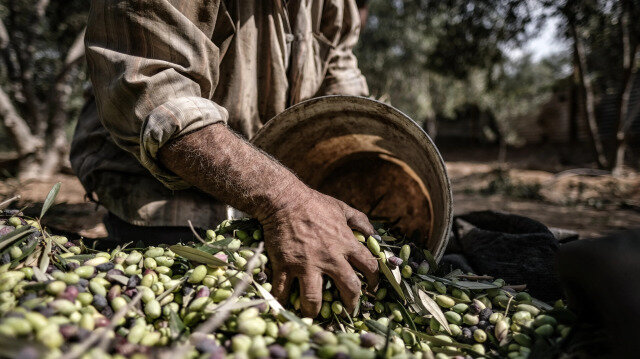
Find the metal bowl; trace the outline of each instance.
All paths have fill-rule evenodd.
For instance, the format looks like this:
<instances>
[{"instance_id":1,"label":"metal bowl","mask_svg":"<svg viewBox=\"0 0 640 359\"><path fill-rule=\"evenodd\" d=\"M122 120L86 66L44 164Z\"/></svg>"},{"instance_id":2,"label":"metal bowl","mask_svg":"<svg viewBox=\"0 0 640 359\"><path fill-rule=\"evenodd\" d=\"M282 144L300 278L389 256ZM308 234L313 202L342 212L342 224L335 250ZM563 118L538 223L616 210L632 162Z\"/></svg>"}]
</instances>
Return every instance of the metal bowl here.
<instances>
[{"instance_id":1,"label":"metal bowl","mask_svg":"<svg viewBox=\"0 0 640 359\"><path fill-rule=\"evenodd\" d=\"M342 200L367 214L372 221L380 221L408 235L416 243L429 249L438 261L442 256L447 245L452 219L452 196L444 162L434 144L425 132L410 118L391 106L368 98L349 96L327 96L311 99L297 104L278 115L265 124L252 139L253 143L289 168L311 187Z\"/></svg>"}]
</instances>

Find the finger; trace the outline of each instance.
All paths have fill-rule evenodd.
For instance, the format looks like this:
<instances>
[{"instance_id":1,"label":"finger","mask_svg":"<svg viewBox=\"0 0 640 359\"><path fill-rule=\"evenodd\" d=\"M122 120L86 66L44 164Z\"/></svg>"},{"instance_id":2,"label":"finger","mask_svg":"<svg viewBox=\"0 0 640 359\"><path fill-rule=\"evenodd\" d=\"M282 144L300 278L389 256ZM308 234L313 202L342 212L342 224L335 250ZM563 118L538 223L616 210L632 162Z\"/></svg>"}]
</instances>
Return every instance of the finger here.
<instances>
[{"instance_id":1,"label":"finger","mask_svg":"<svg viewBox=\"0 0 640 359\"><path fill-rule=\"evenodd\" d=\"M274 269L273 281L272 286L272 293L274 296L281 304L286 305L289 297L290 288L294 277L290 275L285 271Z\"/></svg>"},{"instance_id":2,"label":"finger","mask_svg":"<svg viewBox=\"0 0 640 359\"><path fill-rule=\"evenodd\" d=\"M330 268L327 272L338 289L343 303L349 313L353 313L356 305L359 299L361 288L361 284L360 280L353 269L349 264L346 259L341 259L338 263Z\"/></svg>"},{"instance_id":3,"label":"finger","mask_svg":"<svg viewBox=\"0 0 640 359\"><path fill-rule=\"evenodd\" d=\"M345 204L342 207L345 214L347 220L347 224L352 228L364 234L369 235L374 234L374 229L369 220L367 216L363 213Z\"/></svg>"},{"instance_id":4,"label":"finger","mask_svg":"<svg viewBox=\"0 0 640 359\"><path fill-rule=\"evenodd\" d=\"M367 290L371 291L376 289L378 284L379 269L377 260L366 247L359 243L354 243L354 249L348 256L349 263L363 274L367 281Z\"/></svg>"},{"instance_id":5,"label":"finger","mask_svg":"<svg viewBox=\"0 0 640 359\"><path fill-rule=\"evenodd\" d=\"M315 318L318 314L321 308L322 302L322 275L319 271L316 270L307 272L297 277L300 283L300 297L302 314L306 317Z\"/></svg>"}]
</instances>

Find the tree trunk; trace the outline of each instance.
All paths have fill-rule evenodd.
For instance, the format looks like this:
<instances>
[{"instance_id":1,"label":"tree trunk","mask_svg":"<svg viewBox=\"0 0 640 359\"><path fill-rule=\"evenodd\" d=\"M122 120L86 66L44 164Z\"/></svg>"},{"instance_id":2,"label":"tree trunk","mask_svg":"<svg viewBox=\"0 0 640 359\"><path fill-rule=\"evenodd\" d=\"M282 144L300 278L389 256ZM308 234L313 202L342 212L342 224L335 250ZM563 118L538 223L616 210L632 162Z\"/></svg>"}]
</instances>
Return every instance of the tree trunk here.
<instances>
[{"instance_id":1,"label":"tree trunk","mask_svg":"<svg viewBox=\"0 0 640 359\"><path fill-rule=\"evenodd\" d=\"M633 121L634 117L628 116L628 108L630 95L637 71L633 71L626 81L627 83L623 91L622 98L620 102L620 111L618 129L616 135L616 153L612 171L614 175L621 175L625 164L625 156L627 149L627 135Z\"/></svg>"},{"instance_id":2,"label":"tree trunk","mask_svg":"<svg viewBox=\"0 0 640 359\"><path fill-rule=\"evenodd\" d=\"M40 176L43 177L49 177L56 173L61 167L67 156L69 146L65 129L67 121L66 104L68 102L71 91L71 86L64 81L68 77L68 73L63 79L54 85L54 94L51 108L52 114L49 124L49 128L50 132L47 136L47 144L42 158Z\"/></svg>"},{"instance_id":3,"label":"tree trunk","mask_svg":"<svg viewBox=\"0 0 640 359\"><path fill-rule=\"evenodd\" d=\"M42 103L36 93L34 81L35 71L34 64L35 44L36 32L44 18L34 12L30 18L34 25L23 32L24 41L15 41L11 38L9 44L12 48L17 60L20 89L26 104L21 108L25 115L25 119L30 126L34 135L43 140L46 129L46 112ZM11 14L16 15L15 2L9 2L9 10Z\"/></svg>"},{"instance_id":4,"label":"tree trunk","mask_svg":"<svg viewBox=\"0 0 640 359\"><path fill-rule=\"evenodd\" d=\"M16 147L19 157L21 158L19 172L32 172L32 168L35 161L35 155L42 147L42 141L33 135L26 122L17 112L10 99L6 93L0 87L0 117L2 117L3 123L9 135Z\"/></svg>"},{"instance_id":5,"label":"tree trunk","mask_svg":"<svg viewBox=\"0 0 640 359\"><path fill-rule=\"evenodd\" d=\"M569 126L568 130L569 136L569 141L572 145L578 143L579 136L578 129L579 107L579 93L578 84L580 83L579 76L577 69L579 67L577 57L574 50L572 65L573 63L573 71L571 79L569 103Z\"/></svg>"},{"instance_id":6,"label":"tree trunk","mask_svg":"<svg viewBox=\"0 0 640 359\"><path fill-rule=\"evenodd\" d=\"M605 155L597 123L595 108L595 99L590 77L587 72L587 66L586 55L584 45L577 31L576 25L573 21L569 21L569 26L574 42L574 49L577 59L578 71L583 94L583 101L590 134L593 142L596 159L599 167L604 168L608 168L608 161Z\"/></svg>"},{"instance_id":7,"label":"tree trunk","mask_svg":"<svg viewBox=\"0 0 640 359\"><path fill-rule=\"evenodd\" d=\"M49 123L49 133L47 137L47 146L42 161L41 176L46 177L51 176L57 172L67 160L69 149L65 127L68 121L67 114L67 105L72 89L71 81L72 81L71 71L83 57L84 53L84 38L85 30L83 29L77 36L73 44L69 49L61 70L57 76L49 97L49 107L51 115Z\"/></svg>"},{"instance_id":8,"label":"tree trunk","mask_svg":"<svg viewBox=\"0 0 640 359\"><path fill-rule=\"evenodd\" d=\"M625 164L625 157L627 146L627 132L633 119L628 117L628 113L629 101L637 69L635 63L637 49L637 45L632 45L629 33L629 5L626 0L621 3L621 7L622 5L620 22L622 38L623 57L622 80L620 96L618 102L618 112L616 142L616 152L612 171L614 175L621 175Z\"/></svg>"}]
</instances>

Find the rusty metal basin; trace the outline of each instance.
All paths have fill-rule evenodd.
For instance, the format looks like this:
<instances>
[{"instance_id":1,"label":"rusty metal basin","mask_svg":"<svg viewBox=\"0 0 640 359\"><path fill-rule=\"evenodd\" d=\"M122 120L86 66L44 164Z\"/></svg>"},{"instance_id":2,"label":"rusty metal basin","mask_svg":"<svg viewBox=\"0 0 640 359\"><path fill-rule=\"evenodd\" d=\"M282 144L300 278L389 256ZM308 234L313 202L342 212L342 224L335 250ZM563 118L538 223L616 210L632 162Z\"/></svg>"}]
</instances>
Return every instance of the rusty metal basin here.
<instances>
[{"instance_id":1,"label":"rusty metal basin","mask_svg":"<svg viewBox=\"0 0 640 359\"><path fill-rule=\"evenodd\" d=\"M381 221L405 234L418 244L427 247L439 261L442 256L447 244L452 221L452 198L449 181L443 161L436 147L426 133L410 118L391 106L368 98L348 96L325 96L304 101L286 110L269 121L252 139L253 143L288 167L308 185L324 193L340 199L367 214L372 221Z\"/></svg>"}]
</instances>

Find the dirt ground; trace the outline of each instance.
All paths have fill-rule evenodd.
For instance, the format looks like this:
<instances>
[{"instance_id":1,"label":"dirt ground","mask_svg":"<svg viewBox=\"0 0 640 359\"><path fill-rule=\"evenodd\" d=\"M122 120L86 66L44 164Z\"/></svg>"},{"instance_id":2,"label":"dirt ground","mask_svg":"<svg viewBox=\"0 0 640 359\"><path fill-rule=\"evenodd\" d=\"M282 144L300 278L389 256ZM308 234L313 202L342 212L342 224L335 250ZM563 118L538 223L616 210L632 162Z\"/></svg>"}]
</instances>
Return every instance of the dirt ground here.
<instances>
[{"instance_id":1,"label":"dirt ground","mask_svg":"<svg viewBox=\"0 0 640 359\"><path fill-rule=\"evenodd\" d=\"M577 231L582 238L604 235L619 230L640 227L640 176L636 175L630 178L616 179L609 176L594 176L576 175L570 172L552 173L541 171L511 169L507 174L512 190L508 191L498 185L496 191L486 190L503 177L496 173L495 167L488 165L460 162L448 162L447 166L451 179L454 201L454 211L458 214L481 210L492 210L513 213L533 218L549 226ZM522 191L526 196L534 192L533 198L522 198Z\"/></svg>"},{"instance_id":2,"label":"dirt ground","mask_svg":"<svg viewBox=\"0 0 640 359\"><path fill-rule=\"evenodd\" d=\"M595 175L593 171L572 171L557 173L535 170L513 169L499 172L494 165L456 161L447 163L453 189L455 213L459 214L481 210L494 210L524 215L540 221L548 225L577 231L583 237L598 236L617 230L640 227L640 175L632 175L622 179L615 179L609 176ZM74 233L89 238L105 237L106 232L101 222L106 210L84 199L84 189L74 176L61 174L47 181L29 181L20 183L12 179L0 181L0 201L20 194L19 206L28 214L37 215L47 193L57 181L63 182L55 205L44 218L45 224L55 230L69 234Z\"/></svg>"}]
</instances>

